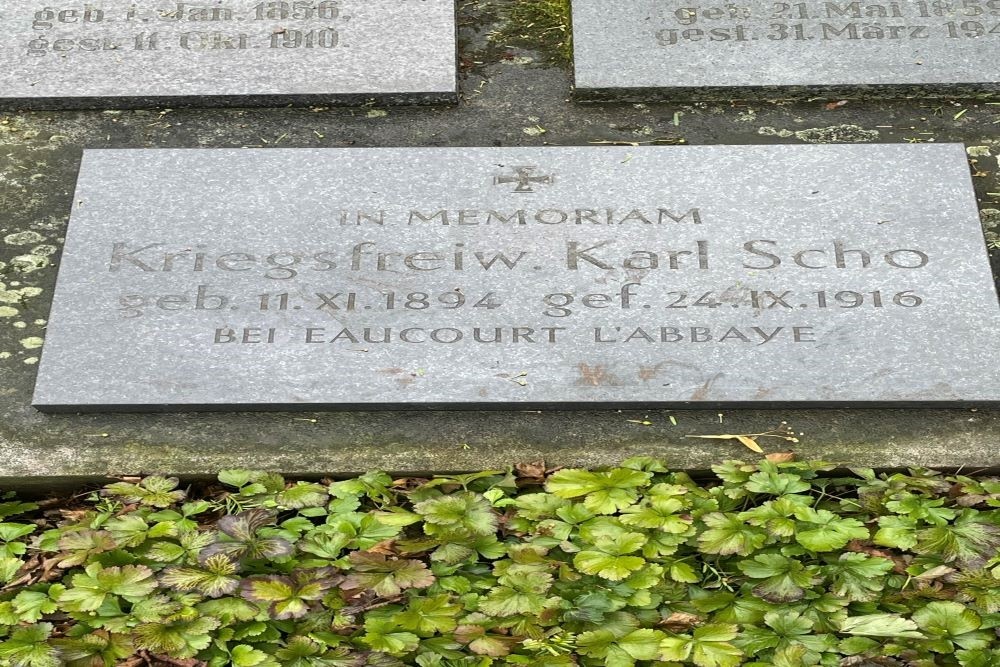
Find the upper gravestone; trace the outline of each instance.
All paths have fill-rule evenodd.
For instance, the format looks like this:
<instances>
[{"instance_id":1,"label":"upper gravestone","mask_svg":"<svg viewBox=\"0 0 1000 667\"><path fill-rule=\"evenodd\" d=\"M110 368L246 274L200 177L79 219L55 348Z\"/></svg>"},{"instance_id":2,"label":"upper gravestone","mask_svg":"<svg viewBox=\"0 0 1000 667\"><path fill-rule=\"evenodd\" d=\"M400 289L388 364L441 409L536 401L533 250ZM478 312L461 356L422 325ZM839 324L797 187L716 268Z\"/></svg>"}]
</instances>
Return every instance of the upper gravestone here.
<instances>
[{"instance_id":1,"label":"upper gravestone","mask_svg":"<svg viewBox=\"0 0 1000 667\"><path fill-rule=\"evenodd\" d=\"M53 4L48 0L0 0L0 106L24 108L126 107L130 106L360 103L372 99L387 103L448 102L456 100L456 49L454 0L213 0L209 2L183 2L114 0Z\"/></svg>"},{"instance_id":2,"label":"upper gravestone","mask_svg":"<svg viewBox=\"0 0 1000 667\"><path fill-rule=\"evenodd\" d=\"M996 401L1000 391L1000 311L962 145L739 146L735 147L178 150L90 150L84 154L33 402L42 410L398 406L861 403L913 404Z\"/></svg>"},{"instance_id":3,"label":"upper gravestone","mask_svg":"<svg viewBox=\"0 0 1000 667\"><path fill-rule=\"evenodd\" d=\"M619 97L637 99L670 96L698 98L769 97L821 94L856 96L866 92L918 96L934 93L972 94L1000 91L1000 0L901 0L881 3L837 1L774 2L770 0L738 0L734 2L690 2L682 0L573 0L576 88L581 97L595 99Z\"/></svg>"}]
</instances>

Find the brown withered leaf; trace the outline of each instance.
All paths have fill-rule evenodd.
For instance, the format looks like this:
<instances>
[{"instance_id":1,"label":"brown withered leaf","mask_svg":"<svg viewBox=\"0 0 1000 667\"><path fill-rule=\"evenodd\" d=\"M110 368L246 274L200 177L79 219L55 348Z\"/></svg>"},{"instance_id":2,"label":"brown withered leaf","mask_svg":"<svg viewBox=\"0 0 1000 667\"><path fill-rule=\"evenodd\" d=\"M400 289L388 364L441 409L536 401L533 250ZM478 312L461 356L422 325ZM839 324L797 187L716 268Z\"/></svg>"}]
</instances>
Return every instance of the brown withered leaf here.
<instances>
[{"instance_id":1,"label":"brown withered leaf","mask_svg":"<svg viewBox=\"0 0 1000 667\"><path fill-rule=\"evenodd\" d=\"M77 523L81 523L83 518L91 511L88 509L76 509L72 510L64 509L53 510L52 514L57 514L59 518L67 522Z\"/></svg>"},{"instance_id":2,"label":"brown withered leaf","mask_svg":"<svg viewBox=\"0 0 1000 667\"><path fill-rule=\"evenodd\" d=\"M539 485L544 484L546 477L546 468L544 460L538 460L530 462L515 464L516 482L518 486Z\"/></svg>"},{"instance_id":3,"label":"brown withered leaf","mask_svg":"<svg viewBox=\"0 0 1000 667\"><path fill-rule=\"evenodd\" d=\"M379 598L374 592L368 591L364 591L348 598L349 604L341 609L341 613L350 616L355 616L366 612L372 609L394 604L405 597L401 595L385 598Z\"/></svg>"},{"instance_id":4,"label":"brown withered leaf","mask_svg":"<svg viewBox=\"0 0 1000 667\"><path fill-rule=\"evenodd\" d=\"M57 581L62 578L63 570L57 567L57 563L61 560L61 557L43 558L41 554L35 554L27 559L15 575L14 579L4 586L0 590L8 590L30 585Z\"/></svg>"},{"instance_id":5,"label":"brown withered leaf","mask_svg":"<svg viewBox=\"0 0 1000 667\"><path fill-rule=\"evenodd\" d=\"M207 663L193 658L189 659L179 659L159 654L155 654L145 650L140 650L133 656L119 663L117 667L205 667Z\"/></svg>"},{"instance_id":6,"label":"brown withered leaf","mask_svg":"<svg viewBox=\"0 0 1000 667\"><path fill-rule=\"evenodd\" d=\"M518 641L513 638L494 633L488 633L484 627L477 625L459 625L454 632L455 640L468 646L476 654L494 657L501 657L509 654Z\"/></svg>"},{"instance_id":7,"label":"brown withered leaf","mask_svg":"<svg viewBox=\"0 0 1000 667\"><path fill-rule=\"evenodd\" d=\"M667 617L659 622L658 626L665 628L670 631L676 633L683 633L692 629L702 623L703 619L697 615L684 612L673 612Z\"/></svg>"},{"instance_id":8,"label":"brown withered leaf","mask_svg":"<svg viewBox=\"0 0 1000 667\"><path fill-rule=\"evenodd\" d=\"M399 489L403 491L411 491L424 485L431 480L425 478L412 477L414 478L400 478L395 480L391 483L391 487L395 489Z\"/></svg>"},{"instance_id":9,"label":"brown withered leaf","mask_svg":"<svg viewBox=\"0 0 1000 667\"><path fill-rule=\"evenodd\" d=\"M893 562L893 572L897 574L906 574L905 570L908 564L907 559L900 555L889 550L881 549L869 541L859 540L853 540L844 548L847 551L866 554L875 557L879 557L887 559Z\"/></svg>"},{"instance_id":10,"label":"brown withered leaf","mask_svg":"<svg viewBox=\"0 0 1000 667\"><path fill-rule=\"evenodd\" d=\"M399 554L395 549L395 539L390 539L378 543L369 548L368 551L372 553L376 553L388 556L395 556Z\"/></svg>"},{"instance_id":11,"label":"brown withered leaf","mask_svg":"<svg viewBox=\"0 0 1000 667\"><path fill-rule=\"evenodd\" d=\"M903 667L905 663L896 660L892 658L883 658L881 657L875 658L859 656L850 656L843 658L840 662L840 667Z\"/></svg>"},{"instance_id":12,"label":"brown withered leaf","mask_svg":"<svg viewBox=\"0 0 1000 667\"><path fill-rule=\"evenodd\" d=\"M765 458L770 462L775 463L782 463L793 462L796 460L796 456L794 452L781 452L779 453L775 453L767 454Z\"/></svg>"},{"instance_id":13,"label":"brown withered leaf","mask_svg":"<svg viewBox=\"0 0 1000 667\"><path fill-rule=\"evenodd\" d=\"M974 507L985 503L996 496L986 495L967 494L955 497L956 504L962 507Z\"/></svg>"},{"instance_id":14,"label":"brown withered leaf","mask_svg":"<svg viewBox=\"0 0 1000 667\"><path fill-rule=\"evenodd\" d=\"M945 577L957 571L956 569L944 565L940 565L929 569L919 575L912 578L917 581L928 582Z\"/></svg>"},{"instance_id":15,"label":"brown withered leaf","mask_svg":"<svg viewBox=\"0 0 1000 667\"><path fill-rule=\"evenodd\" d=\"M152 665L155 667L159 667L162 665L172 667L206 667L207 663L193 658L189 659L179 659L164 655L156 654L152 656L153 660Z\"/></svg>"}]
</instances>

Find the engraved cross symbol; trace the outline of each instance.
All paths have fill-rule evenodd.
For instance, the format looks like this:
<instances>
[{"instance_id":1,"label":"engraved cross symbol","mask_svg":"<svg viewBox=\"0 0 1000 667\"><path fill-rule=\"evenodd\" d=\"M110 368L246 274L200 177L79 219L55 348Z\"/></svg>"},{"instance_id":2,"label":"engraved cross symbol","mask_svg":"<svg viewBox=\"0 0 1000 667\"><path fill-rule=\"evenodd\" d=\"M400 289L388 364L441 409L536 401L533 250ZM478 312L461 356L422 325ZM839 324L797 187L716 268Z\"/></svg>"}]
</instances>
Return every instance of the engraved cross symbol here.
<instances>
[{"instance_id":1,"label":"engraved cross symbol","mask_svg":"<svg viewBox=\"0 0 1000 667\"><path fill-rule=\"evenodd\" d=\"M494 185L511 184L517 184L513 192L518 193L529 193L534 192L532 184L543 184L550 185L554 183L554 176L550 175L532 175L538 168L534 166L513 166L514 175L510 175L494 176Z\"/></svg>"}]
</instances>

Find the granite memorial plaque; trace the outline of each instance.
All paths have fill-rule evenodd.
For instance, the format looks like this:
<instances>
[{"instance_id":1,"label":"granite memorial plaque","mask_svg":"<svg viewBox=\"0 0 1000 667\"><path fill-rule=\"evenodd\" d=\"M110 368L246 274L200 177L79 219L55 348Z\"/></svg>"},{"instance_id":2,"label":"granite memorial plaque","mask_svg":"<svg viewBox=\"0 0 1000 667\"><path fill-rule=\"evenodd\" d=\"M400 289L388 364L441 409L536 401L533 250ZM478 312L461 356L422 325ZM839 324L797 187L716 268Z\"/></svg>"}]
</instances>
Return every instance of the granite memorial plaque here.
<instances>
[{"instance_id":1,"label":"granite memorial plaque","mask_svg":"<svg viewBox=\"0 0 1000 667\"><path fill-rule=\"evenodd\" d=\"M387 103L453 102L457 98L455 16L454 0L213 0L209 2L184 2L117 0L52 3L47 0L0 0L0 106L11 108L66 108L142 106L360 103L372 99Z\"/></svg>"},{"instance_id":2,"label":"granite memorial plaque","mask_svg":"<svg viewBox=\"0 0 1000 667\"><path fill-rule=\"evenodd\" d=\"M383 407L868 404L953 404L994 402L1000 394L1000 311L962 145L903 145L499 148L87 150L84 155L36 385L34 405L43 411Z\"/></svg>"},{"instance_id":3,"label":"granite memorial plaque","mask_svg":"<svg viewBox=\"0 0 1000 667\"><path fill-rule=\"evenodd\" d=\"M774 97L824 94L842 96L870 94L910 95L996 93L1000 88L1000 0L902 0L876 3L837 1L774 2L770 0L746 0L734 2L691 2L679 0L573 0L576 87L579 97L592 99L613 98L644 99L668 96L695 98Z\"/></svg>"}]
</instances>

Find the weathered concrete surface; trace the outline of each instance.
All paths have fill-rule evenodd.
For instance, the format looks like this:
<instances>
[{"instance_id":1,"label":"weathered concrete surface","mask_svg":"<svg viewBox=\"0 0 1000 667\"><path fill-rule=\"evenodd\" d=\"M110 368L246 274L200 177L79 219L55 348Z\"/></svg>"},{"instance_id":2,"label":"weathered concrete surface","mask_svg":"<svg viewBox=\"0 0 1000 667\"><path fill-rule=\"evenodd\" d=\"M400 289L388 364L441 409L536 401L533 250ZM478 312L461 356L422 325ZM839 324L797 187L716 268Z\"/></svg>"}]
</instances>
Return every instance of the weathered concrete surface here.
<instances>
[{"instance_id":1,"label":"weathered concrete surface","mask_svg":"<svg viewBox=\"0 0 1000 667\"><path fill-rule=\"evenodd\" d=\"M973 25L957 15L979 12L985 22L998 20L1000 9L972 8L952 14L916 3L898 3L892 6L900 20L882 23L852 22L844 10L855 9L859 19L862 12L858 5L838 5L820 0L809 0L792 5L766 2L731 3L722 8L691 6L682 0L574 0L572 6L577 33L575 66L577 93L587 99L696 99L701 100L768 99L777 95L799 99L817 95L843 95L853 99L875 95L922 96L996 94L1000 88L1000 42L974 37Z\"/></svg>"},{"instance_id":2,"label":"weathered concrete surface","mask_svg":"<svg viewBox=\"0 0 1000 667\"><path fill-rule=\"evenodd\" d=\"M347 474L375 467L400 472L476 469L543 457L552 465L609 465L636 453L658 455L678 467L701 468L723 458L756 456L737 443L684 438L691 434L762 433L786 421L801 437L797 445L775 438L760 439L768 451L796 450L801 457L817 457L849 465L898 466L1000 467L1000 411L940 410L726 411L720 420L717 410L673 412L676 427L665 412L499 412L303 413L44 416L28 406L56 272L55 263L70 205L78 161L83 147L131 147L584 145L594 143L765 143L955 141L966 143L989 238L997 241L1000 200L996 156L1000 151L1000 105L957 100L840 103L836 100L742 105L576 105L570 102L570 74L566 68L545 65L546 54L487 39L501 24L498 14L507 2L460 2L463 101L457 108L374 108L0 113L0 356L0 488L46 489L56 484L112 475L157 471L202 476L224 466L260 467L300 474Z\"/></svg>"},{"instance_id":3,"label":"weathered concrete surface","mask_svg":"<svg viewBox=\"0 0 1000 667\"><path fill-rule=\"evenodd\" d=\"M0 0L4 29L0 34L0 109L148 108L165 105L211 107L331 103L361 104L374 97L384 103L448 103L455 100L455 8L453 0L427 0L416 4L389 0L344 0L295 6L258 5L252 0L230 0L207 7L161 1L103 0L80 9L52 9L45 0Z\"/></svg>"}]
</instances>

